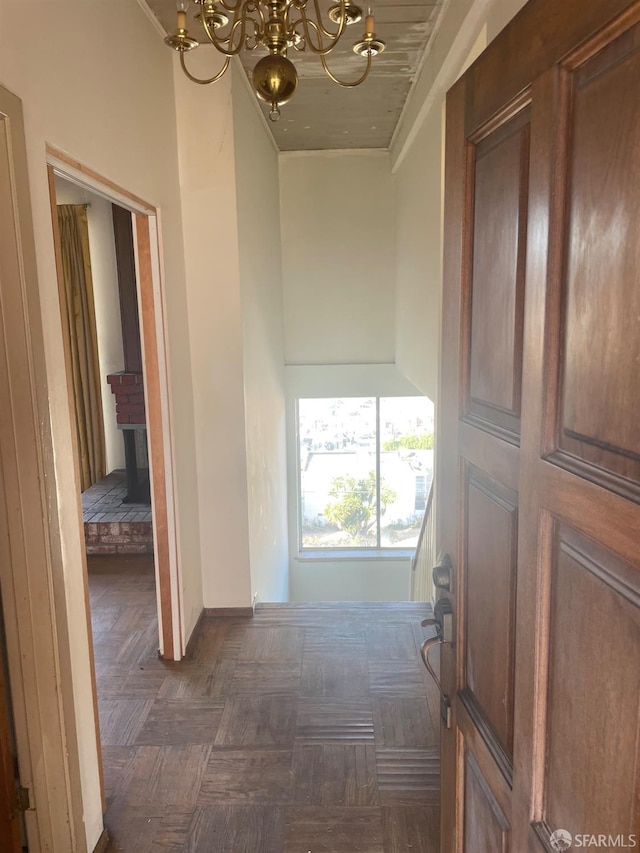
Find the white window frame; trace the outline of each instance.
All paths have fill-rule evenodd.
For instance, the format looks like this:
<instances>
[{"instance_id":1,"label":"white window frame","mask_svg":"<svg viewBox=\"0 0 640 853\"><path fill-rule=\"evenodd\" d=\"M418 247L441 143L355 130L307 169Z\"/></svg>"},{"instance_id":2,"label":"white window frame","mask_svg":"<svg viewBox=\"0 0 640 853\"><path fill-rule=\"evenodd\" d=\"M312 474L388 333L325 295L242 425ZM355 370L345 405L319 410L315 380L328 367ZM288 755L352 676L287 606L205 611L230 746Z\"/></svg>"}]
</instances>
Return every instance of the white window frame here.
<instances>
[{"instance_id":1,"label":"white window frame","mask_svg":"<svg viewBox=\"0 0 640 853\"><path fill-rule=\"evenodd\" d=\"M380 402L382 398L389 399L400 396L421 398L420 394L350 393L349 394L301 395L295 397L295 433L294 437L296 474L296 520L297 554L299 560L349 560L361 558L372 559L378 558L382 559L410 557L414 554L414 547L391 546L381 545L380 491L381 486L380 419ZM363 399L375 399L375 437L376 507L376 546L305 547L303 541L302 496L302 473L300 461L300 418L299 405L301 400L314 399Z\"/></svg>"}]
</instances>

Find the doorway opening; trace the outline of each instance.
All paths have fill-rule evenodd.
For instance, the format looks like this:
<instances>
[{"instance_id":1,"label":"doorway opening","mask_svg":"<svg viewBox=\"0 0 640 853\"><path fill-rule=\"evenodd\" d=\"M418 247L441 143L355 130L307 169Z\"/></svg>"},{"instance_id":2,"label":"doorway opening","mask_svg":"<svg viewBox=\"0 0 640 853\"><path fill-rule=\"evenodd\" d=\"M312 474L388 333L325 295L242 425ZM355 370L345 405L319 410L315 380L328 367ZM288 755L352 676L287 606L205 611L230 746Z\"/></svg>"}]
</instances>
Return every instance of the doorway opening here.
<instances>
[{"instance_id":1,"label":"doorway opening","mask_svg":"<svg viewBox=\"0 0 640 853\"><path fill-rule=\"evenodd\" d=\"M120 663L124 650L129 659L150 661L158 655L165 660L181 660L184 651L174 498L172 453L165 346L164 310L155 209L53 149L48 149L49 183L70 409L76 427L74 460L79 508L81 502L85 535L86 583L92 646L92 672L104 807L112 768L105 753L115 737L132 733L125 717L131 703L112 701L101 677L99 695L95 661ZM69 254L67 220L73 216L84 226L85 251L74 259ZM84 267L84 296L69 286L74 267ZM144 596L144 605L135 608L135 617L121 605L123 592L129 602ZM78 315L84 311L88 318L84 328L77 330ZM96 608L98 599L108 607Z\"/></svg>"},{"instance_id":2,"label":"doorway opening","mask_svg":"<svg viewBox=\"0 0 640 853\"><path fill-rule=\"evenodd\" d=\"M126 514L144 511L130 508L144 496L147 477L151 501L153 550L159 635L158 654L167 660L180 660L184 652L185 641L182 623L174 493L173 462L165 340L164 303L161 278L157 212L155 208L54 148L47 147L50 191L70 406L74 405L73 380L73 355L70 349L69 321L65 309L64 275L58 214L58 186L70 184L91 197L91 203L101 206L106 220L111 214L118 284L118 320L123 314L128 322L120 325L123 370L108 373L110 392L102 388L99 395L100 405L105 398L113 413L115 403L115 423L110 423L112 454L123 453L127 484ZM129 535L144 536L142 528L121 527L132 522L121 518L111 534L116 540ZM81 449L77 449L75 461L79 494L81 490ZM124 546L122 541L94 542L90 545ZM96 528L88 528L88 540L100 535ZM111 321L112 334L118 339L118 324ZM135 387L135 393L123 395L121 388ZM122 438L122 434L138 433L133 439ZM147 549L152 550L146 542L133 542ZM117 299L112 288L111 305ZM146 520L136 519L136 524L144 524Z\"/></svg>"},{"instance_id":3,"label":"doorway opening","mask_svg":"<svg viewBox=\"0 0 640 853\"><path fill-rule=\"evenodd\" d=\"M72 383L86 552L88 556L153 555L153 532L143 371L131 212L86 188L56 175L55 184L69 349L72 363Z\"/></svg>"}]
</instances>

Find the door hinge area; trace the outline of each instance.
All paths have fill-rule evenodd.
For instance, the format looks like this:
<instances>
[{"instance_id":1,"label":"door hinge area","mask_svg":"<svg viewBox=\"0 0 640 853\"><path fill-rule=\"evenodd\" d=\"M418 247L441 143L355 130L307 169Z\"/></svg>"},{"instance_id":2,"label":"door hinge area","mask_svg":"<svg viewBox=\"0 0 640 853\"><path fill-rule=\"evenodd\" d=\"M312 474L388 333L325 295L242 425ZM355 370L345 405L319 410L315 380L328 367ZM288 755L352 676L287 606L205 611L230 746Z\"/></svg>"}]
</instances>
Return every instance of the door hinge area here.
<instances>
[{"instance_id":1,"label":"door hinge area","mask_svg":"<svg viewBox=\"0 0 640 853\"><path fill-rule=\"evenodd\" d=\"M31 808L30 801L30 796L29 789L19 785L16 790L16 796L15 805L17 813L23 813L27 811Z\"/></svg>"}]
</instances>

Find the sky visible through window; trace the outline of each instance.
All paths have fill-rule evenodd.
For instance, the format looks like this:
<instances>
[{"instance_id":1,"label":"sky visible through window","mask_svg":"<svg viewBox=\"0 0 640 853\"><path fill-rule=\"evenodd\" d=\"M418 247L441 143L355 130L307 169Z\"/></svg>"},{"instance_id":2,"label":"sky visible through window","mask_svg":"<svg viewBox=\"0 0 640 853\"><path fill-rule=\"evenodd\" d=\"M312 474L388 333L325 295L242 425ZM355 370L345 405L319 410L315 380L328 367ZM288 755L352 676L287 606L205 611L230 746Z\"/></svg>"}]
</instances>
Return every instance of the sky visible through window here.
<instances>
[{"instance_id":1,"label":"sky visible through window","mask_svg":"<svg viewBox=\"0 0 640 853\"><path fill-rule=\"evenodd\" d=\"M427 397L346 397L298 400L298 411L301 545L303 549L388 548L412 548L416 546L426 502L433 475L433 404Z\"/></svg>"}]
</instances>

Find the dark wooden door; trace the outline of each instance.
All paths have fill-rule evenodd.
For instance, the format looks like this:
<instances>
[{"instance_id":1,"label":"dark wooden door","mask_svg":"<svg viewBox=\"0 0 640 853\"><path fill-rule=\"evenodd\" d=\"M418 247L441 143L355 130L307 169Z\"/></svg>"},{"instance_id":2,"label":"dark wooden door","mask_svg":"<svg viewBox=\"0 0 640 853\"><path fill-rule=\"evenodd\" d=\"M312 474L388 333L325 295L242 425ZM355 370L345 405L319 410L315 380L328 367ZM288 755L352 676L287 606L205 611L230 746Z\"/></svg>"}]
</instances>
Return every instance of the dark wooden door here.
<instances>
[{"instance_id":1,"label":"dark wooden door","mask_svg":"<svg viewBox=\"0 0 640 853\"><path fill-rule=\"evenodd\" d=\"M2 606L0 599L0 852L5 853L18 853L22 850L21 841L20 816L17 808L18 802L17 791L18 787L14 743L11 728L10 706L3 619L1 610Z\"/></svg>"},{"instance_id":2,"label":"dark wooden door","mask_svg":"<svg viewBox=\"0 0 640 853\"><path fill-rule=\"evenodd\" d=\"M452 558L451 600L454 613L454 644L442 648L442 683L452 705L452 727L442 731L442 853L551 853L573 838L573 847L587 846L582 836L605 836L605 850L640 844L640 3L617 0L532 0L452 89L447 100L444 308L438 451L439 547Z\"/></svg>"}]
</instances>

